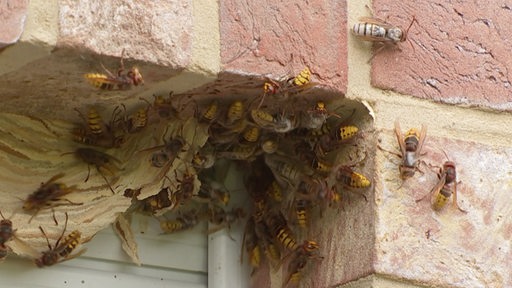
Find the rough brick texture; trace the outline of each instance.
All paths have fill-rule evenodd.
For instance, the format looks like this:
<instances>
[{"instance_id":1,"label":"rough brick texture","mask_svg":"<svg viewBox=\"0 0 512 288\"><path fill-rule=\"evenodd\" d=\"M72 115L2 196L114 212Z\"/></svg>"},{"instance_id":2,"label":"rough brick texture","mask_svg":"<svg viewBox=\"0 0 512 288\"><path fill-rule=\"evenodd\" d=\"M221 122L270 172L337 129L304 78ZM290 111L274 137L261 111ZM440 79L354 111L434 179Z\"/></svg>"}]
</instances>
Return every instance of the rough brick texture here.
<instances>
[{"instance_id":1,"label":"rough brick texture","mask_svg":"<svg viewBox=\"0 0 512 288\"><path fill-rule=\"evenodd\" d=\"M510 103L512 99L511 86L512 72L509 68L512 64L510 56L512 51L509 39L512 32L509 20L512 15L512 6L502 1L460 1L456 2L438 1L410 1L405 3L391 0L374 0L373 4L375 16L402 27L407 27L414 15L418 21L410 30L408 43L398 44L402 51L395 49L387 49L376 56L372 64L372 85L380 88L394 90L401 93L448 103L483 106L501 110L512 110Z\"/></svg>"},{"instance_id":2,"label":"rough brick texture","mask_svg":"<svg viewBox=\"0 0 512 288\"><path fill-rule=\"evenodd\" d=\"M220 2L221 56L224 69L238 71L247 73L270 74L275 77L296 73L308 65L320 82L336 87L342 93L346 93L347 79L347 56L346 1L338 1L316 0L307 2L296 0L282 2L278 1L247 1L225 0Z\"/></svg>"},{"instance_id":3,"label":"rough brick texture","mask_svg":"<svg viewBox=\"0 0 512 288\"><path fill-rule=\"evenodd\" d=\"M123 1L119 0L103 1L83 1L61 0L60 5L60 34L58 46L75 47L81 50L86 49L104 55L119 56L122 49L127 49L127 55L163 65L186 66L190 60L191 37L192 33L192 1Z\"/></svg>"},{"instance_id":4,"label":"rough brick texture","mask_svg":"<svg viewBox=\"0 0 512 288\"><path fill-rule=\"evenodd\" d=\"M2 23L0 26L0 48L16 43L24 30L24 26L27 12L28 4L29 0L20 0L12 1L6 0L8 1L0 1L0 18L2 19Z\"/></svg>"},{"instance_id":5,"label":"rough brick texture","mask_svg":"<svg viewBox=\"0 0 512 288\"><path fill-rule=\"evenodd\" d=\"M418 172L404 183L399 179L398 166L400 159L391 153L383 152L384 162L380 162L377 172L376 196L378 208L375 269L377 273L424 283L434 286L451 287L512 287L512 278L509 270L512 264L509 240L512 233L512 220L507 217L510 213L508 184L498 179L507 179L510 173L502 167L511 167L512 150L492 147L474 143L427 136L423 151L427 154L421 159L426 162L419 167L424 174ZM430 195L418 203L416 201L429 193L438 181L437 175L438 167L447 160L441 149L456 163L458 183L458 203L467 213L462 212L451 206L451 201L439 212L432 211L430 203ZM384 148L397 151L398 147L395 136L390 133L382 136Z\"/></svg>"}]
</instances>

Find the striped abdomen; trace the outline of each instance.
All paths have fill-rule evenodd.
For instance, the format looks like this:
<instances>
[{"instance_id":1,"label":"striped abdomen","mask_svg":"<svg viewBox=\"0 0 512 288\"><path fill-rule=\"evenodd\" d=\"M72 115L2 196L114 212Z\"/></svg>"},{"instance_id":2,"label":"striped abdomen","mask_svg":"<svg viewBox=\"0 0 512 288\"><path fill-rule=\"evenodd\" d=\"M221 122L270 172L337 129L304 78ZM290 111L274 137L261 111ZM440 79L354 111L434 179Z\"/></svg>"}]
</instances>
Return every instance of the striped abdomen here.
<instances>
[{"instance_id":1,"label":"striped abdomen","mask_svg":"<svg viewBox=\"0 0 512 288\"><path fill-rule=\"evenodd\" d=\"M84 76L88 81L93 86L102 90L113 90L117 83L113 81L110 77L104 74L94 73L89 73L84 75Z\"/></svg>"},{"instance_id":2,"label":"striped abdomen","mask_svg":"<svg viewBox=\"0 0 512 288\"><path fill-rule=\"evenodd\" d=\"M93 134L98 135L103 133L103 122L101 117L98 113L94 108L90 108L88 114L88 124L89 128Z\"/></svg>"},{"instance_id":3,"label":"striped abdomen","mask_svg":"<svg viewBox=\"0 0 512 288\"><path fill-rule=\"evenodd\" d=\"M338 132L337 130L336 138L338 141L342 141L350 139L354 137L358 132L358 127L351 125L347 126L343 126L339 127Z\"/></svg>"},{"instance_id":4,"label":"striped abdomen","mask_svg":"<svg viewBox=\"0 0 512 288\"><path fill-rule=\"evenodd\" d=\"M269 228L271 235L275 237L282 246L294 252L298 247L291 230L288 226L286 220L283 215L279 212L279 213L274 215L270 215L266 220L266 222Z\"/></svg>"},{"instance_id":5,"label":"striped abdomen","mask_svg":"<svg viewBox=\"0 0 512 288\"><path fill-rule=\"evenodd\" d=\"M238 100L232 103L229 107L227 113L227 121L229 124L233 124L235 122L243 118L244 108L244 103Z\"/></svg>"},{"instance_id":6,"label":"striped abdomen","mask_svg":"<svg viewBox=\"0 0 512 288\"><path fill-rule=\"evenodd\" d=\"M293 80L293 84L296 86L302 86L310 82L310 77L311 73L308 67L305 67Z\"/></svg>"},{"instance_id":7,"label":"striped abdomen","mask_svg":"<svg viewBox=\"0 0 512 288\"><path fill-rule=\"evenodd\" d=\"M171 233L181 231L187 228L184 224L183 221L181 221L177 219L178 220L172 220L162 221L160 222L160 226L161 230L165 233Z\"/></svg>"},{"instance_id":8,"label":"striped abdomen","mask_svg":"<svg viewBox=\"0 0 512 288\"><path fill-rule=\"evenodd\" d=\"M67 258L71 253L80 243L81 234L78 230L74 230L66 237L62 244L61 244L54 250L58 251L58 255L63 258Z\"/></svg>"},{"instance_id":9,"label":"striped abdomen","mask_svg":"<svg viewBox=\"0 0 512 288\"><path fill-rule=\"evenodd\" d=\"M307 210L310 204L308 200L303 199L299 199L295 201L295 209L297 220L297 224L302 228L306 228L307 224Z\"/></svg>"},{"instance_id":10,"label":"striped abdomen","mask_svg":"<svg viewBox=\"0 0 512 288\"><path fill-rule=\"evenodd\" d=\"M219 111L219 109L218 102L214 100L208 106L204 112L201 118L208 122L214 121L217 116Z\"/></svg>"},{"instance_id":11,"label":"striped abdomen","mask_svg":"<svg viewBox=\"0 0 512 288\"><path fill-rule=\"evenodd\" d=\"M328 163L315 157L312 161L312 167L319 173L330 173L332 169L332 165L331 165Z\"/></svg>"},{"instance_id":12,"label":"striped abdomen","mask_svg":"<svg viewBox=\"0 0 512 288\"><path fill-rule=\"evenodd\" d=\"M454 191L453 186L448 184L444 184L442 188L435 194L433 199L432 200L432 206L433 210L438 211L440 211L446 204L450 199Z\"/></svg>"},{"instance_id":13,"label":"striped abdomen","mask_svg":"<svg viewBox=\"0 0 512 288\"><path fill-rule=\"evenodd\" d=\"M135 132L139 131L145 127L146 127L147 123L147 111L145 108L141 108L130 119L128 124L128 128L129 132Z\"/></svg>"},{"instance_id":14,"label":"striped abdomen","mask_svg":"<svg viewBox=\"0 0 512 288\"><path fill-rule=\"evenodd\" d=\"M282 226L278 231L277 235L276 236L278 240L283 246L283 247L287 248L292 251L296 250L298 246L295 240L291 234L291 230L286 226Z\"/></svg>"},{"instance_id":15,"label":"striped abdomen","mask_svg":"<svg viewBox=\"0 0 512 288\"><path fill-rule=\"evenodd\" d=\"M382 39L382 41L387 41L386 33L386 29L385 28L375 24L365 22L355 23L352 30L355 35L361 37L383 38Z\"/></svg>"},{"instance_id":16,"label":"striped abdomen","mask_svg":"<svg viewBox=\"0 0 512 288\"><path fill-rule=\"evenodd\" d=\"M350 167L344 166L343 166L339 168L337 172L336 179L346 186L354 188L365 188L370 186L371 184L370 180L365 176L359 173L353 171Z\"/></svg>"}]
</instances>

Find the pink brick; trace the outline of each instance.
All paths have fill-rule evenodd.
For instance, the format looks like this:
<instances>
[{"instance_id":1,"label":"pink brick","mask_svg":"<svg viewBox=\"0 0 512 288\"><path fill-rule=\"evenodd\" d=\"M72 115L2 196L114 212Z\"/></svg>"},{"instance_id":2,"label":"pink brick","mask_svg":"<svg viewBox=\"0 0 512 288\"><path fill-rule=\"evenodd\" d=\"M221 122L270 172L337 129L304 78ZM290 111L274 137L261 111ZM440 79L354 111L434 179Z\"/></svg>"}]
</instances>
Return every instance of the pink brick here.
<instances>
[{"instance_id":1,"label":"pink brick","mask_svg":"<svg viewBox=\"0 0 512 288\"><path fill-rule=\"evenodd\" d=\"M420 165L425 174L417 172L415 176L409 179L399 188L402 182L398 177L398 164L401 160L394 155L383 152L384 157L390 158L377 169L376 197L378 207L375 267L376 273L423 283L429 286L458 287L511 287L512 252L509 244L512 228L512 221L509 216L509 207L510 191L508 181L501 181L509 176L508 167L512 167L512 149L508 148L496 150L492 147L475 143L428 136L424 150L427 154L422 159L430 166ZM438 169L432 166L440 166L446 159L441 149L456 163L458 181L458 202L462 209L468 210L467 214L461 212L451 206L451 200L441 212L432 211L430 204L430 195L418 203L416 201L429 193L438 181L436 174ZM390 132L383 144L384 148L398 150L396 139Z\"/></svg>"},{"instance_id":2,"label":"pink brick","mask_svg":"<svg viewBox=\"0 0 512 288\"><path fill-rule=\"evenodd\" d=\"M342 93L346 93L347 81L347 56L346 1L329 1L315 0L307 2L296 0L283 2L277 1L246 1L224 0L220 2L221 59L224 70L258 74L271 74L276 77L298 73L305 66L309 66L313 73L316 81L324 84L333 86Z\"/></svg>"},{"instance_id":3,"label":"pink brick","mask_svg":"<svg viewBox=\"0 0 512 288\"><path fill-rule=\"evenodd\" d=\"M485 106L500 110L512 110L510 95L512 72L509 68L512 64L509 36L512 34L512 29L508 21L512 15L512 7L496 1L483 4L478 2L414 1L405 3L388 0L374 0L373 5L376 16L398 26L407 27L414 15L418 19L418 24L413 25L409 33L409 43L400 43L401 52L396 49L389 49L376 56L372 64L372 85L384 89L390 89L405 94L447 103Z\"/></svg>"},{"instance_id":4,"label":"pink brick","mask_svg":"<svg viewBox=\"0 0 512 288\"><path fill-rule=\"evenodd\" d=\"M20 0L12 1L6 0L8 1L0 1L0 12L2 23L0 26L0 48L16 43L19 39L24 30L24 26L27 13L28 5L29 0Z\"/></svg>"}]
</instances>

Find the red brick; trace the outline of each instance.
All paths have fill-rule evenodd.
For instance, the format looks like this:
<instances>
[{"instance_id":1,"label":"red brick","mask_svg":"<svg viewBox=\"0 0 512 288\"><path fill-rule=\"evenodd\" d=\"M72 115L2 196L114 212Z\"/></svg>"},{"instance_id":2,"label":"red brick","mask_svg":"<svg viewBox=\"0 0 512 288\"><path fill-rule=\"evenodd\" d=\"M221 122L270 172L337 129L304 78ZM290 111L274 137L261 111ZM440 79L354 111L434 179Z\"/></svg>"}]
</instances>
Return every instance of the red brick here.
<instances>
[{"instance_id":1,"label":"red brick","mask_svg":"<svg viewBox=\"0 0 512 288\"><path fill-rule=\"evenodd\" d=\"M347 81L347 56L346 1L338 1L316 0L307 2L296 0L283 2L267 0L263 1L248 1L222 0L220 4L221 58L224 70L258 74L271 74L275 77L297 73L305 66L309 66L313 73L316 81L336 87L341 93L346 93Z\"/></svg>"},{"instance_id":2,"label":"red brick","mask_svg":"<svg viewBox=\"0 0 512 288\"><path fill-rule=\"evenodd\" d=\"M0 1L0 14L2 19L2 23L0 26L0 48L16 43L20 37L24 30L24 26L27 13L28 5L29 0L19 0L15 1Z\"/></svg>"},{"instance_id":3,"label":"red brick","mask_svg":"<svg viewBox=\"0 0 512 288\"><path fill-rule=\"evenodd\" d=\"M383 151L384 161L377 170L376 196L378 207L375 268L377 273L427 284L428 286L459 287L511 287L512 283L511 270L512 262L509 239L512 220L504 215L509 215L509 190L507 182L499 180L508 178L509 171L503 167L511 167L512 150L492 147L471 142L432 137L428 137L423 150L426 154L422 159L427 165L419 166L424 174L418 172L404 183L399 178L398 165L400 158ZM450 201L443 210L436 212L431 209L429 193L439 180L436 174L438 166L447 160L441 149L445 151L450 159L456 163L458 183L458 202L462 209L468 210L467 214L452 207ZM396 139L391 133L382 136L384 148L398 150ZM428 195L425 199L417 203L424 195Z\"/></svg>"},{"instance_id":4,"label":"red brick","mask_svg":"<svg viewBox=\"0 0 512 288\"><path fill-rule=\"evenodd\" d=\"M512 72L509 68L512 64L509 37L512 33L508 20L512 15L512 6L508 6L498 1L491 1L484 4L478 2L414 1L404 3L390 0L374 0L373 5L376 16L401 27L407 27L414 15L419 22L410 28L408 43L400 43L401 52L396 49L388 49L377 55L372 64L372 85L380 88L393 90L405 94L447 103L485 106L501 110L511 110L510 102L512 98L510 93Z\"/></svg>"}]
</instances>

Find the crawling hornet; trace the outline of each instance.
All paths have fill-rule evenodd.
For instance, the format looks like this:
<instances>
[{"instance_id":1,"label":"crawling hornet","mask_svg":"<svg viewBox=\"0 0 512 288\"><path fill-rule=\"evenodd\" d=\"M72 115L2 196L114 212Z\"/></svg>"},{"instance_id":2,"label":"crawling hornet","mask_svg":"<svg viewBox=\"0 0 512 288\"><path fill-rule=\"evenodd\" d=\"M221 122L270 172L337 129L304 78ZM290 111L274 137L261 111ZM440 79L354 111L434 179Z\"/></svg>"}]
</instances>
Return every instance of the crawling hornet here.
<instances>
[{"instance_id":1,"label":"crawling hornet","mask_svg":"<svg viewBox=\"0 0 512 288\"><path fill-rule=\"evenodd\" d=\"M143 85L144 81L142 75L137 67L133 67L125 73L123 73L125 70L123 59L124 59L124 50L123 50L120 62L120 67L117 72L117 75L112 73L102 65L107 74L95 73L88 73L84 75L84 76L91 85L98 88L102 90L112 90L117 87L117 89L121 90L125 90L129 89L133 86Z\"/></svg>"},{"instance_id":2,"label":"crawling hornet","mask_svg":"<svg viewBox=\"0 0 512 288\"><path fill-rule=\"evenodd\" d=\"M416 201L418 202L424 199L428 194L432 194L431 199L431 205L433 210L438 211L444 208L444 207L449 200L453 194L453 206L462 212L467 212L458 206L457 199L457 190L456 167L454 161L446 161L440 169L438 174L439 180L437 184L432 188L431 192Z\"/></svg>"},{"instance_id":3,"label":"crawling hornet","mask_svg":"<svg viewBox=\"0 0 512 288\"><path fill-rule=\"evenodd\" d=\"M375 42L381 44L381 45L375 52L370 60L382 50L382 49L391 45L397 45L398 43L406 41L409 30L414 22L417 22L415 16L406 30L400 27L388 23L383 20L373 17L360 17L358 23L354 24L351 32L358 38L367 41ZM411 47L415 48L411 44Z\"/></svg>"},{"instance_id":4,"label":"crawling hornet","mask_svg":"<svg viewBox=\"0 0 512 288\"><path fill-rule=\"evenodd\" d=\"M72 259L81 255L86 252L85 248L73 254L71 254L75 249L81 242L81 232L77 230L73 231L65 237L64 236L67 227L68 219L68 215L66 211L66 218L64 228L59 238L56 242L54 246L52 247L45 232L40 225L39 228L43 235L46 239L48 247L48 250L42 253L40 257L34 260L35 264L40 268L47 266L51 266L60 262Z\"/></svg>"},{"instance_id":5,"label":"crawling hornet","mask_svg":"<svg viewBox=\"0 0 512 288\"><path fill-rule=\"evenodd\" d=\"M402 134L400 126L398 120L395 123L395 132L401 152L402 162L399 167L401 178L404 179L412 177L418 168L420 155L426 136L426 126L422 125L421 131L419 131L415 128L411 128L406 132L405 137Z\"/></svg>"},{"instance_id":6,"label":"crawling hornet","mask_svg":"<svg viewBox=\"0 0 512 288\"><path fill-rule=\"evenodd\" d=\"M408 32L413 23L416 22L416 18L413 17L413 19L408 27L405 31L400 27L390 24L380 19L372 17L360 17L358 23L354 24L352 31L355 36L363 40L368 41L390 43L395 44L406 41Z\"/></svg>"}]
</instances>

